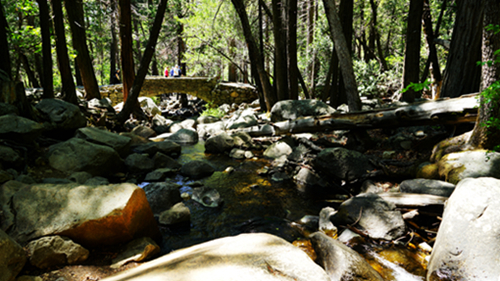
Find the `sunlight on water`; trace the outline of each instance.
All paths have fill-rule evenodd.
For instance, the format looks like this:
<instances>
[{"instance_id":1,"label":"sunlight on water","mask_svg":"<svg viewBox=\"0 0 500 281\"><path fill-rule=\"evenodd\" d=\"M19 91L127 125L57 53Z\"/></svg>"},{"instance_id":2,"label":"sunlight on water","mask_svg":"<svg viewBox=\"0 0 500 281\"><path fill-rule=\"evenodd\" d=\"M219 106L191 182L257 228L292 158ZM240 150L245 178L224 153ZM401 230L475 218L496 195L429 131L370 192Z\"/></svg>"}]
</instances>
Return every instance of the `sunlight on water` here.
<instances>
[{"instance_id":1,"label":"sunlight on water","mask_svg":"<svg viewBox=\"0 0 500 281\"><path fill-rule=\"evenodd\" d=\"M419 276L412 274L407 271L402 267L385 259L375 252L370 252L366 254L372 257L379 263L385 267L390 271L391 271L392 279L388 279L390 280L394 280L401 281L399 280L410 281L421 281L425 280L425 278L421 276ZM386 279L387 281L387 276Z\"/></svg>"}]
</instances>

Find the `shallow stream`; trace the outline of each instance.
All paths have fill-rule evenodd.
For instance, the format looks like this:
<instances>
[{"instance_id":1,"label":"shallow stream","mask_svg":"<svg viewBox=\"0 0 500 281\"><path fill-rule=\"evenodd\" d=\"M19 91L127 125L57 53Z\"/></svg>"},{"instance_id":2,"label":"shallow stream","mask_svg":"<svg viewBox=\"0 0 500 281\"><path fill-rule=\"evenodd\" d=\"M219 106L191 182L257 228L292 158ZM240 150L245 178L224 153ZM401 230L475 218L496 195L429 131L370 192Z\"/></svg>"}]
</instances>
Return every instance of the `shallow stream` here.
<instances>
[{"instance_id":1,"label":"shallow stream","mask_svg":"<svg viewBox=\"0 0 500 281\"><path fill-rule=\"evenodd\" d=\"M204 154L204 143L200 142L194 145L183 145L181 156L177 159L179 163L184 164L192 160L202 160L210 163L217 171L210 177L199 181L207 187L215 188L224 200L224 204L218 208L207 208L192 200L188 200L184 202L191 212L191 223L170 227L161 226L163 237L162 254L217 238L252 232L265 232L279 236L290 242L300 239L306 239L307 231L304 227L297 223L303 216L310 215L317 216L322 208L330 204L323 198L313 198L305 196L297 190L293 181L276 183L270 182L267 176L259 176L257 170L271 164L269 161L260 157L252 160L235 160L226 155ZM349 245L358 252L387 280L425 280L425 255L418 250L401 244L387 243L376 244L362 240ZM181 193L191 193L192 189L190 185L193 181L180 176L169 180L182 185ZM233 172L225 172L226 167L234 167Z\"/></svg>"}]
</instances>

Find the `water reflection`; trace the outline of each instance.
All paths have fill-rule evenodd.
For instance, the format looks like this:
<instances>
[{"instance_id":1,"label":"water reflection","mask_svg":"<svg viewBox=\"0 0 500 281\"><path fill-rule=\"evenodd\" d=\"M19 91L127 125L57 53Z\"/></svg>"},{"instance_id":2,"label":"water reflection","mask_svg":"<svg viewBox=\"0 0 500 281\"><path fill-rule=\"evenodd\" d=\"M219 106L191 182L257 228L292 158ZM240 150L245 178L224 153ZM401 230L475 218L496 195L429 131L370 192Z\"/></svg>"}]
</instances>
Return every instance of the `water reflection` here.
<instances>
[{"instance_id":1,"label":"water reflection","mask_svg":"<svg viewBox=\"0 0 500 281\"><path fill-rule=\"evenodd\" d=\"M215 188L224 200L224 204L218 208L208 208L190 199L184 202L191 212L191 222L183 225L169 226L160 226L164 239L162 246L163 254L178 249L226 236L252 232L264 232L274 234L292 242L307 235L296 222L306 215L312 215L317 216L322 208L328 204L325 200L312 199L297 191L295 184L291 181L285 181L277 183L269 181L267 177L258 176L257 171L270 164L267 160L260 158L246 161L232 159L225 155L213 155L204 153L204 143L200 142L194 145L185 145L178 160L182 165L193 160L200 160L207 161L217 170L211 177L198 181L209 188ZM403 248L397 249L392 246L385 247L369 245L365 242L352 247L357 251L387 280L424 280L425 269L417 260L412 257L413 253ZM193 181L179 175L174 178L167 180L181 185L180 192L191 194ZM233 172L229 173L223 171L230 166L234 167Z\"/></svg>"}]
</instances>

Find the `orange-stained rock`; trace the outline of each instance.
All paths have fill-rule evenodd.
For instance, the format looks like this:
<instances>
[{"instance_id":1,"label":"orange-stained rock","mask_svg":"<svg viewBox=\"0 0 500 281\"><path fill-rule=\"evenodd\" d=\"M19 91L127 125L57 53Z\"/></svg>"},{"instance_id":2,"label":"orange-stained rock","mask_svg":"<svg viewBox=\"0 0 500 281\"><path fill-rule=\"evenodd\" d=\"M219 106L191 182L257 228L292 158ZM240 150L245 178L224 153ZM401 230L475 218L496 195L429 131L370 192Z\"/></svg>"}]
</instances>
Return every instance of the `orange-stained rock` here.
<instances>
[{"instance_id":1,"label":"orange-stained rock","mask_svg":"<svg viewBox=\"0 0 500 281\"><path fill-rule=\"evenodd\" d=\"M159 230L143 190L134 184L123 183L123 184L96 186L89 186L74 184L46 184L27 186L19 190L13 197L13 207L16 214L15 226L9 234L17 241L22 244L39 237L50 235L57 235L66 236L85 247L97 247L103 245L111 245L126 242L139 237L148 236L156 239L160 237Z\"/></svg>"}]
</instances>

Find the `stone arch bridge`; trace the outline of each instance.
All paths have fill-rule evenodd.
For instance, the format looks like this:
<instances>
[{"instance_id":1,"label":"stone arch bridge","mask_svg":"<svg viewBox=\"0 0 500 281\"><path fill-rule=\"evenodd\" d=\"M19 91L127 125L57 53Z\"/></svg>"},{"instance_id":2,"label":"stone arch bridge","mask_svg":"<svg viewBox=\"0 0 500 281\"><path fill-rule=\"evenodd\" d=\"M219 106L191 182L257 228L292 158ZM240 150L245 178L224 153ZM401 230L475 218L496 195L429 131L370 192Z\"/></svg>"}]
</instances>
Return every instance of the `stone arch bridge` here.
<instances>
[{"instance_id":1,"label":"stone arch bridge","mask_svg":"<svg viewBox=\"0 0 500 281\"><path fill-rule=\"evenodd\" d=\"M171 93L185 93L199 98L216 106L224 104L251 102L258 98L257 88L249 84L228 82L220 82L217 78L199 77L187 77L167 78L159 76L148 76L145 80L140 93L140 97L151 97ZM100 89L101 95L104 99L106 97L111 99L113 106L123 101L122 88L122 84L116 84L118 85L102 86Z\"/></svg>"}]
</instances>

